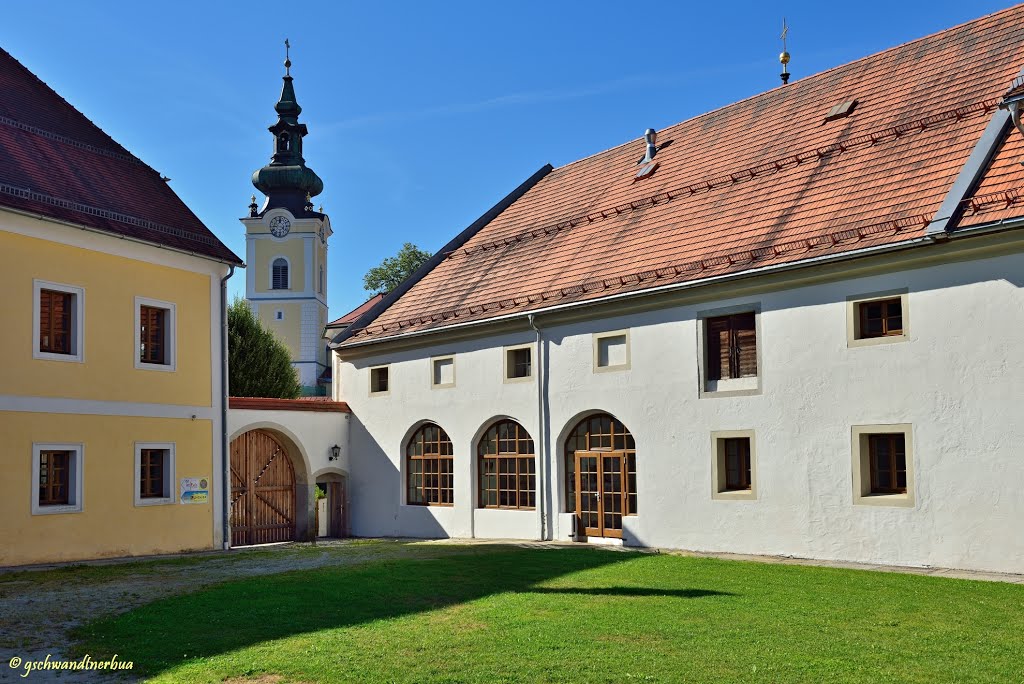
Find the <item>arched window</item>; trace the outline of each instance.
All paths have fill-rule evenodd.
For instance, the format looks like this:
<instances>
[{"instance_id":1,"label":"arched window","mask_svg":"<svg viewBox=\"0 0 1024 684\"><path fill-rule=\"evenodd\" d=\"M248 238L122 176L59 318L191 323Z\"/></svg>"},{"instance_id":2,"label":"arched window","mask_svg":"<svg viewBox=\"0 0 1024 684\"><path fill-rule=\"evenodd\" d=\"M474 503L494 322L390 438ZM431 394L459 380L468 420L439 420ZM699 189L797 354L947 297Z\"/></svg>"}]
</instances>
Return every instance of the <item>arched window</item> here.
<instances>
[{"instance_id":1,"label":"arched window","mask_svg":"<svg viewBox=\"0 0 1024 684\"><path fill-rule=\"evenodd\" d=\"M578 529L581 534L600 536L621 536L621 517L637 514L637 487L635 442L627 427L610 414L597 414L581 420L568 435L564 447L566 482L566 511L577 513L580 519Z\"/></svg>"},{"instance_id":2,"label":"arched window","mask_svg":"<svg viewBox=\"0 0 1024 684\"><path fill-rule=\"evenodd\" d=\"M407 503L413 505L431 505L450 506L454 504L453 491L453 450L451 441L445 431L435 424L427 423L420 427L411 437L406 448L407 470Z\"/></svg>"},{"instance_id":3,"label":"arched window","mask_svg":"<svg viewBox=\"0 0 1024 684\"><path fill-rule=\"evenodd\" d=\"M276 290L284 290L289 289L289 266L287 260L281 256L273 260L272 265L272 278L271 289Z\"/></svg>"},{"instance_id":4,"label":"arched window","mask_svg":"<svg viewBox=\"0 0 1024 684\"><path fill-rule=\"evenodd\" d=\"M527 431L519 424L510 420L501 420L490 427L478 443L480 503L480 508L504 508L533 509L535 505L536 475L536 463L534 443Z\"/></svg>"}]
</instances>

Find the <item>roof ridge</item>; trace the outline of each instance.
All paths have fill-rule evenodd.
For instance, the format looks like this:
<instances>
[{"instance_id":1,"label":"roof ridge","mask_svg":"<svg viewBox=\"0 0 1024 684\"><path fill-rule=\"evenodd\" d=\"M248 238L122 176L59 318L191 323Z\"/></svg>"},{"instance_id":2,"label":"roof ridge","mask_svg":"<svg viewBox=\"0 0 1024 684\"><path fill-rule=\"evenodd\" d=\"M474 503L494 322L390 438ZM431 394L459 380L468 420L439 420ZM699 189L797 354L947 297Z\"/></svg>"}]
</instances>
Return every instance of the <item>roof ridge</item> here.
<instances>
[{"instance_id":1,"label":"roof ridge","mask_svg":"<svg viewBox=\"0 0 1024 684\"><path fill-rule=\"evenodd\" d=\"M671 128L695 121L749 101L785 90L791 91L802 84L835 71L856 65L867 60L876 59L881 55L960 29L966 26L990 19L995 16L1024 8L1024 3L1019 3L1010 7L990 13L961 23L884 49L852 61L836 65L793 81L786 85L759 92L679 121L666 127ZM618 145L605 149L556 167L553 174L569 167L605 154L618 150L644 139L642 137L632 138Z\"/></svg>"},{"instance_id":2,"label":"roof ridge","mask_svg":"<svg viewBox=\"0 0 1024 684\"><path fill-rule=\"evenodd\" d=\"M799 166L806 161L842 153L866 143L868 147L900 138L908 133L927 130L937 124L960 120L970 115L989 112L997 108L1000 100L996 99L984 100L884 128L861 133L842 141L794 153L739 170L696 181L633 200L627 200L613 207L590 211L543 227L523 231L479 245L452 251L446 257L450 259L461 256L467 258L476 254L517 244L592 223L625 213L679 198L684 193L688 193L683 199L741 182L771 175Z\"/></svg>"}]
</instances>

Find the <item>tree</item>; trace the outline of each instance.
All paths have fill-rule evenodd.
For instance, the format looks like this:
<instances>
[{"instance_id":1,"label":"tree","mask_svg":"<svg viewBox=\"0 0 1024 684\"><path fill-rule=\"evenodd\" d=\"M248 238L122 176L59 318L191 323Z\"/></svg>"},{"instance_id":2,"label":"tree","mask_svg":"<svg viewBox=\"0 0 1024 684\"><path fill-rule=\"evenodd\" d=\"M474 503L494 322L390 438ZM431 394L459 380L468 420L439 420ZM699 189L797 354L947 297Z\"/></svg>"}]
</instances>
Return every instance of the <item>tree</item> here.
<instances>
[{"instance_id":1,"label":"tree","mask_svg":"<svg viewBox=\"0 0 1024 684\"><path fill-rule=\"evenodd\" d=\"M406 242L394 257L385 258L380 265L370 269L364 277L364 289L373 293L387 293L394 289L406 279L433 255L429 252L423 251L413 244Z\"/></svg>"},{"instance_id":2,"label":"tree","mask_svg":"<svg viewBox=\"0 0 1024 684\"><path fill-rule=\"evenodd\" d=\"M290 361L290 352L270 331L264 327L252 311L245 300L236 297L228 309L229 377L229 386L232 396L294 399L300 395L300 387L297 374Z\"/></svg>"}]
</instances>

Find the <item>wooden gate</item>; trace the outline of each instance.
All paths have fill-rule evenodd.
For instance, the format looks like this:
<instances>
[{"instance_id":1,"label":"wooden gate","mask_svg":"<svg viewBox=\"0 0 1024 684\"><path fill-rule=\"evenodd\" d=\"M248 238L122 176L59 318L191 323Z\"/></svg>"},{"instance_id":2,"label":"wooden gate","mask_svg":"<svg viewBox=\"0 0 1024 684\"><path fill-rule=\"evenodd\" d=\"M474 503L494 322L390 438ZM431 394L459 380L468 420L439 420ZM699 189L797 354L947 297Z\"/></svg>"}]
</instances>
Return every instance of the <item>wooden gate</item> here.
<instances>
[{"instance_id":1,"label":"wooden gate","mask_svg":"<svg viewBox=\"0 0 1024 684\"><path fill-rule=\"evenodd\" d=\"M231 534L233 547L295 540L296 501L295 473L289 458L281 444L270 434L261 430L254 430L237 437L231 444Z\"/></svg>"}]
</instances>

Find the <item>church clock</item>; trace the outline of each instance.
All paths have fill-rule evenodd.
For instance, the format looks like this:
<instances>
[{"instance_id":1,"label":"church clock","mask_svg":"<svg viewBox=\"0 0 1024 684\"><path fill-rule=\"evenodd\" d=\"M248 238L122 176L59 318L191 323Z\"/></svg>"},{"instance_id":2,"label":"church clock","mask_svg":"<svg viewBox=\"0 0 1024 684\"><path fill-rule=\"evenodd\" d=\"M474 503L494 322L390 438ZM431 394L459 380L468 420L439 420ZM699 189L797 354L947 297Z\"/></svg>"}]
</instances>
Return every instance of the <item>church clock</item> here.
<instances>
[{"instance_id":1,"label":"church clock","mask_svg":"<svg viewBox=\"0 0 1024 684\"><path fill-rule=\"evenodd\" d=\"M269 225L271 234L277 238L281 238L287 235L290 230L290 223L289 219L283 216L277 216L272 219L271 220Z\"/></svg>"}]
</instances>

